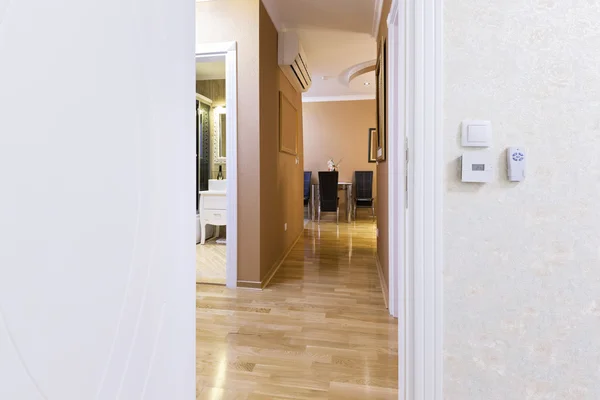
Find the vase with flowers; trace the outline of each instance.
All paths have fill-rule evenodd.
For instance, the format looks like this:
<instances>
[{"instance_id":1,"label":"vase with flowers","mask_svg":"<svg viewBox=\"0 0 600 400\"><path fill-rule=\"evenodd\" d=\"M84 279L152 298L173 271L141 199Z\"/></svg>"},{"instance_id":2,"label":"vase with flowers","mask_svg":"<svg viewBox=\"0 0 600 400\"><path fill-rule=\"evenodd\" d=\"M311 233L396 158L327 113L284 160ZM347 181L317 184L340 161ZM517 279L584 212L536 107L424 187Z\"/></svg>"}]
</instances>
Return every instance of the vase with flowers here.
<instances>
[{"instance_id":1,"label":"vase with flowers","mask_svg":"<svg viewBox=\"0 0 600 400\"><path fill-rule=\"evenodd\" d=\"M330 158L327 162L329 172L330 171L338 171L339 164L342 162L343 158L341 159L337 162L335 162L333 158Z\"/></svg>"}]
</instances>

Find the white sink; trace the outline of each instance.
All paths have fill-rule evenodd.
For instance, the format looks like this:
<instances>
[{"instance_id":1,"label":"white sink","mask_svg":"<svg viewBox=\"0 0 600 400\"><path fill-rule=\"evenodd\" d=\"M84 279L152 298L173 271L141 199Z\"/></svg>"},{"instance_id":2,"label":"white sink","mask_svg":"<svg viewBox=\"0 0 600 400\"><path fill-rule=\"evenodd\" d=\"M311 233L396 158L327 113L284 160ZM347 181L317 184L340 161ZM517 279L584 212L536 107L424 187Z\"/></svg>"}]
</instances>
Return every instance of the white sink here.
<instances>
[{"instance_id":1,"label":"white sink","mask_svg":"<svg viewBox=\"0 0 600 400\"><path fill-rule=\"evenodd\" d=\"M227 187L227 181L226 179L222 180L213 179L209 179L208 184L208 190L211 191L226 191Z\"/></svg>"}]
</instances>

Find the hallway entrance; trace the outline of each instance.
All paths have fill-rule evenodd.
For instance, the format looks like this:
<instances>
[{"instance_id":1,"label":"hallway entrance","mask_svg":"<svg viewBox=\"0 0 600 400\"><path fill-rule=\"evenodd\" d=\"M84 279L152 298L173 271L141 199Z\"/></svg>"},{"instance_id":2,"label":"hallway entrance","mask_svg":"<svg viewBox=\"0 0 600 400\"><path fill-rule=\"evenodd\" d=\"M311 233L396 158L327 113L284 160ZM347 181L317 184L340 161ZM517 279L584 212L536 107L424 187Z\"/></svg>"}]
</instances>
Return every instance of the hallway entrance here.
<instances>
[{"instance_id":1,"label":"hallway entrance","mask_svg":"<svg viewBox=\"0 0 600 400\"><path fill-rule=\"evenodd\" d=\"M397 399L398 375L397 322L386 310L376 265L376 227L372 221L365 220L349 224L338 224L334 222L308 223L303 236L297 243L269 285L263 291L236 290L207 285L197 285L197 366L199 399L225 398L256 399L271 399L279 396L298 399L364 399L368 398Z\"/></svg>"}]
</instances>

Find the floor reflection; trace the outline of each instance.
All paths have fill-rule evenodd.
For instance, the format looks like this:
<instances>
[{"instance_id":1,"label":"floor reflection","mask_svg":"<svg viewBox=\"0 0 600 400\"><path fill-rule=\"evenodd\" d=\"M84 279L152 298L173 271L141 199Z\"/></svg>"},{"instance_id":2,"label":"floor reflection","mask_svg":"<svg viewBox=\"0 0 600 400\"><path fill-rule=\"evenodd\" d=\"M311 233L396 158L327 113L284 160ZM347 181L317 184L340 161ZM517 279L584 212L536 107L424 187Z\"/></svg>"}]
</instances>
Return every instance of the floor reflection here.
<instances>
[{"instance_id":1,"label":"floor reflection","mask_svg":"<svg viewBox=\"0 0 600 400\"><path fill-rule=\"evenodd\" d=\"M375 261L375 224L369 220L350 224L330 222L308 223L304 233L267 288L262 291L229 289L207 285L198 285L197 326L198 399L236 398L255 399L291 398L296 399L397 399L397 324L385 308Z\"/></svg>"}]
</instances>

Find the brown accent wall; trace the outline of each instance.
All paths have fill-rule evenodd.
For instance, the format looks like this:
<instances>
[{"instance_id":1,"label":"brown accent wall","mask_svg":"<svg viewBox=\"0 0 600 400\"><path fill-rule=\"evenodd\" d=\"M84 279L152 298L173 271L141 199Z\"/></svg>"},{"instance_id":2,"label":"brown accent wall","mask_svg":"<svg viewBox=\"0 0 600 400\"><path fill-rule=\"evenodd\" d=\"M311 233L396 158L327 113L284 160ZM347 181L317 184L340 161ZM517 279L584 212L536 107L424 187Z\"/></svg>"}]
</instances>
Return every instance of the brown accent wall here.
<instances>
[{"instance_id":1,"label":"brown accent wall","mask_svg":"<svg viewBox=\"0 0 600 400\"><path fill-rule=\"evenodd\" d=\"M316 102L304 103L303 118L305 130L304 137L304 171L312 171L314 184L318 182L318 171L327 171L327 160L332 157L336 161L343 158L339 168L339 181L353 181L355 171L376 171L376 163L368 163L368 148L369 128L376 128L376 100L363 100L358 101ZM374 192L378 205L377 184L375 180ZM345 202L345 196L340 196L340 201Z\"/></svg>"},{"instance_id":2,"label":"brown accent wall","mask_svg":"<svg viewBox=\"0 0 600 400\"><path fill-rule=\"evenodd\" d=\"M238 52L238 257L238 280L241 286L257 287L267 278L268 274L279 262L296 239L303 231L302 180L302 109L301 94L293 88L278 67L278 33L260 0L222 0L213 2L200 2L196 4L197 16L197 43L236 41ZM279 152L279 93L280 89L299 110L299 160L297 165L295 156ZM284 223L288 223L288 230L284 231Z\"/></svg>"},{"instance_id":3,"label":"brown accent wall","mask_svg":"<svg viewBox=\"0 0 600 400\"><path fill-rule=\"evenodd\" d=\"M302 103L301 94L291 85L278 66L278 32L261 2L259 15L260 93L260 214L260 281L267 279L270 273L280 262L297 237L303 233L303 219L302 128ZM298 111L299 136L298 163L296 163L296 156L279 151L279 91L282 91ZM287 222L287 232L283 229Z\"/></svg>"},{"instance_id":4,"label":"brown accent wall","mask_svg":"<svg viewBox=\"0 0 600 400\"><path fill-rule=\"evenodd\" d=\"M236 41L238 58L238 190L238 281L256 281L260 280L260 172L260 127L259 104L259 0L221 0L223 1L196 2L196 44L207 43Z\"/></svg>"},{"instance_id":5,"label":"brown accent wall","mask_svg":"<svg viewBox=\"0 0 600 400\"><path fill-rule=\"evenodd\" d=\"M389 262L388 253L389 255L388 244L388 191L388 165L387 161L379 162L377 167L378 185L377 197L378 199L378 215L377 222L379 235L377 241L377 252L386 284L389 284L388 270ZM378 45L378 54L380 47L380 43L383 38L387 38L387 19L391 6L391 0L384 0L377 41Z\"/></svg>"}]
</instances>

